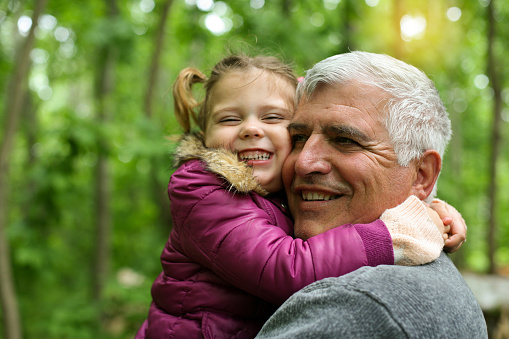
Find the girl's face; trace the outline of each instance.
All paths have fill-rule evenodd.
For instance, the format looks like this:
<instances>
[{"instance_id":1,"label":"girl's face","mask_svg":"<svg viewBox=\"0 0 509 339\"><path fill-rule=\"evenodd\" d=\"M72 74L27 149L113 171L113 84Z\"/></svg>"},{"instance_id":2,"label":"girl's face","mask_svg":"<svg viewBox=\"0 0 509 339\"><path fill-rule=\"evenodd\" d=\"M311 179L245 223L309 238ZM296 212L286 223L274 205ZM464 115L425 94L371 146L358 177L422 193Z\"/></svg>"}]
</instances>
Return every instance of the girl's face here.
<instances>
[{"instance_id":1,"label":"girl's face","mask_svg":"<svg viewBox=\"0 0 509 339\"><path fill-rule=\"evenodd\" d=\"M209 105L209 112L205 135L205 146L210 147L221 147L233 150L238 153L239 160L244 161L254 168L254 175L261 186L270 192L277 192L283 188L281 176L282 166L291 149L291 143L287 129L288 124L294 113L293 105L295 92L295 88L285 80L276 75L257 69L246 71L233 71L227 74L215 84L210 94Z\"/></svg>"}]
</instances>

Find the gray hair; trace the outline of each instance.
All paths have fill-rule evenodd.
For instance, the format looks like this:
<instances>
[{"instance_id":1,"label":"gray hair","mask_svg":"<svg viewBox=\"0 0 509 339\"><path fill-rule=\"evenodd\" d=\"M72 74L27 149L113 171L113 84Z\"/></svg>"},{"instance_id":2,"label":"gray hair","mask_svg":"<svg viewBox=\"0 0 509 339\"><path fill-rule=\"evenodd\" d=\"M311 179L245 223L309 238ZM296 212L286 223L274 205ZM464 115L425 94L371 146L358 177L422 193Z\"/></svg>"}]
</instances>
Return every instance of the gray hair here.
<instances>
[{"instance_id":1,"label":"gray hair","mask_svg":"<svg viewBox=\"0 0 509 339\"><path fill-rule=\"evenodd\" d=\"M408 166L411 161L420 157L425 150L431 149L435 150L443 157L447 145L451 137L451 124L444 105L434 84L422 71L401 61L386 55L355 51L349 53L341 54L330 57L318 63L311 69L307 71L305 79L297 87L297 102L304 94L309 98L320 84L329 85L350 85L354 83L379 88L390 95L386 108L386 115L383 121L398 159L398 163L402 166ZM436 194L436 184L430 197Z\"/></svg>"}]
</instances>

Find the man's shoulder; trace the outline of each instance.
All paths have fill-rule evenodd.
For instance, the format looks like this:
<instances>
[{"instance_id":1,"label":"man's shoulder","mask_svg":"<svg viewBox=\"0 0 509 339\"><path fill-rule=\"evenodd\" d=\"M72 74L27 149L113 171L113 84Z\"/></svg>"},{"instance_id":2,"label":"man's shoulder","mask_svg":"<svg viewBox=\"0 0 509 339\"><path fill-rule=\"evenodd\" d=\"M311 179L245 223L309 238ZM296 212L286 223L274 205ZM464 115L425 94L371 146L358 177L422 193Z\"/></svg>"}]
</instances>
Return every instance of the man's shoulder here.
<instances>
[{"instance_id":1,"label":"man's shoulder","mask_svg":"<svg viewBox=\"0 0 509 339\"><path fill-rule=\"evenodd\" d=\"M429 264L411 267L382 265L375 267L364 267L340 277L323 279L312 284L293 295L274 315L264 327L260 338L321 337L338 337L361 338L369 337L400 338L455 337L487 338L486 324L482 312L473 295L452 262L446 255L442 254L440 258Z\"/></svg>"},{"instance_id":2,"label":"man's shoulder","mask_svg":"<svg viewBox=\"0 0 509 339\"><path fill-rule=\"evenodd\" d=\"M387 312L409 333L425 333L430 330L439 331L442 327L451 329L451 333L461 334L466 329L477 335L473 337L482 337L485 330L485 324L482 312L473 294L459 272L446 254L442 253L438 259L430 263L418 266L405 266L383 265L375 267L364 267L338 278L328 278L308 286L306 291L317 298L326 297L340 304L346 299L357 300L364 302L366 312ZM430 324L429 319L434 319ZM454 325L449 324L456 321Z\"/></svg>"},{"instance_id":3,"label":"man's shoulder","mask_svg":"<svg viewBox=\"0 0 509 339\"><path fill-rule=\"evenodd\" d=\"M428 264L417 266L406 266L382 265L375 267L364 267L343 276L335 278L328 278L317 282L306 287L308 293L334 296L338 301L347 296L351 298L368 298L374 301L373 306L389 310L394 314L399 314L403 320L408 315L423 312L448 312L452 314L468 309L472 310L474 318L482 314L474 295L461 275L447 255L443 253L438 259Z\"/></svg>"},{"instance_id":4,"label":"man's shoulder","mask_svg":"<svg viewBox=\"0 0 509 339\"><path fill-rule=\"evenodd\" d=\"M441 281L446 285L464 282L463 278L447 255L443 253L438 259L425 265L413 266L381 265L374 267L363 267L346 275L336 278L331 278L325 279L318 283L318 288L329 288L333 287L340 288L380 291L385 294L400 293L404 293L406 289L411 289L412 286L418 285L421 290L428 284L432 288L437 288L435 284ZM393 288L397 286L402 287L397 291ZM465 282L464 287L468 288Z\"/></svg>"}]
</instances>

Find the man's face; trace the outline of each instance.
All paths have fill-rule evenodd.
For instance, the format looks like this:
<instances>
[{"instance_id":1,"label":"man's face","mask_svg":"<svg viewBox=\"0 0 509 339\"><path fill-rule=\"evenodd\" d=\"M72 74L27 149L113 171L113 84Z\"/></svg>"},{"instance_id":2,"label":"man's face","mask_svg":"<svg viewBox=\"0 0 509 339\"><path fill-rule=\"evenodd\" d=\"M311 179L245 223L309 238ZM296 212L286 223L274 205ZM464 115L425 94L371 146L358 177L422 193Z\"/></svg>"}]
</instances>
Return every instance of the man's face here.
<instances>
[{"instance_id":1,"label":"man's face","mask_svg":"<svg viewBox=\"0 0 509 339\"><path fill-rule=\"evenodd\" d=\"M377 89L349 85L344 87L334 86L320 86L311 97L302 99L289 127L293 148L283 167L283 180L288 197L289 207L295 219L295 236L306 239L346 223L367 223L376 220L385 209L394 207L404 201L412 192L412 184L416 176L416 166L402 167L398 165L396 155L390 141L388 133L382 122L383 115L382 111L387 99L385 93Z\"/></svg>"}]
</instances>

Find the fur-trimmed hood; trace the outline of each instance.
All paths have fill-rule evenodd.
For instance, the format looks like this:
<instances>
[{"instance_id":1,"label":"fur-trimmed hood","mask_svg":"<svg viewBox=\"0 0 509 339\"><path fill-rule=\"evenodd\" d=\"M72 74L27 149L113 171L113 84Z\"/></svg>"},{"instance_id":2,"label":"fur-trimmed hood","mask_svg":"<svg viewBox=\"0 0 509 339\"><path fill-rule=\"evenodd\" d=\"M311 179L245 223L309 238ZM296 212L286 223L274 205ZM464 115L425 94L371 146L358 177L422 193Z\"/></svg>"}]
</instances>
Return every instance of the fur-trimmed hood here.
<instances>
[{"instance_id":1,"label":"fur-trimmed hood","mask_svg":"<svg viewBox=\"0 0 509 339\"><path fill-rule=\"evenodd\" d=\"M270 194L262 187L259 184L253 176L253 169L245 163L238 160L237 154L229 150L218 148L208 148L204 146L203 137L198 133L190 133L183 136L179 143L174 155L174 166L178 167L188 160L197 159L203 161L206 165L206 169L224 178L229 184L228 189L240 193L247 193L253 191L263 196Z\"/></svg>"}]
</instances>

